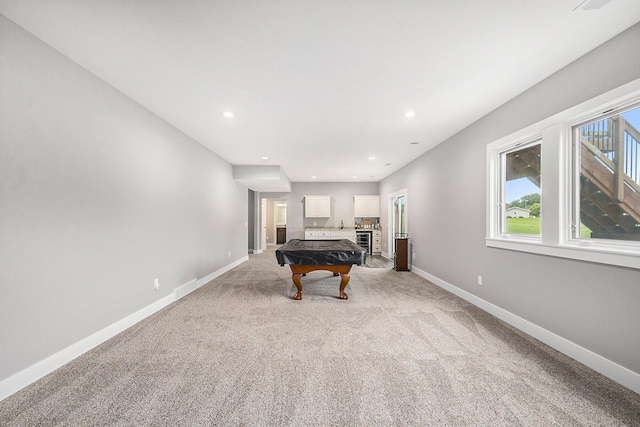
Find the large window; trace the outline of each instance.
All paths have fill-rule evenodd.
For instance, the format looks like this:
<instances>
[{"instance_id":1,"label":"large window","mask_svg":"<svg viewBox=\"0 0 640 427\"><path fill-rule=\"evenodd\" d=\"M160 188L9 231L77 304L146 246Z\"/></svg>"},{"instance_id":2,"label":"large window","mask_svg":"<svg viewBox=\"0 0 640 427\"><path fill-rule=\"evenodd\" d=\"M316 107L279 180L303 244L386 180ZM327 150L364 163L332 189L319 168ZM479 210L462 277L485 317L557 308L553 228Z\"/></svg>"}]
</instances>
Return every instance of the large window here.
<instances>
[{"instance_id":1,"label":"large window","mask_svg":"<svg viewBox=\"0 0 640 427\"><path fill-rule=\"evenodd\" d=\"M623 86L487 145L487 246L622 266L640 269L640 79Z\"/></svg>"},{"instance_id":2,"label":"large window","mask_svg":"<svg viewBox=\"0 0 640 427\"><path fill-rule=\"evenodd\" d=\"M634 106L619 113L613 114L575 126L573 132L573 149L579 165L575 189L578 202L574 207L575 223L581 227L574 227L574 238L581 239L630 240L640 242L640 107Z\"/></svg>"}]
</instances>

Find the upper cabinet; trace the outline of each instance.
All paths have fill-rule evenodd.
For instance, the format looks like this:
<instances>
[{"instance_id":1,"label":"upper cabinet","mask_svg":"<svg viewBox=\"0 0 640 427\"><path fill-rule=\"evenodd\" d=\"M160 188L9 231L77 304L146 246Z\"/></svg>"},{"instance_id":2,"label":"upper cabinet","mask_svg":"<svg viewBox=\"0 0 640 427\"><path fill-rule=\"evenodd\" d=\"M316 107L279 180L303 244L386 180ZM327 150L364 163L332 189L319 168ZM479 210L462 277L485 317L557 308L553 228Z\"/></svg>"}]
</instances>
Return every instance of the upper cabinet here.
<instances>
[{"instance_id":1,"label":"upper cabinet","mask_svg":"<svg viewBox=\"0 0 640 427\"><path fill-rule=\"evenodd\" d=\"M312 217L330 217L330 205L331 197L327 195L306 195L305 198L305 217L309 218Z\"/></svg>"},{"instance_id":2,"label":"upper cabinet","mask_svg":"<svg viewBox=\"0 0 640 427\"><path fill-rule=\"evenodd\" d=\"M354 195L355 207L355 211L354 217L380 217L380 197L372 195Z\"/></svg>"}]
</instances>

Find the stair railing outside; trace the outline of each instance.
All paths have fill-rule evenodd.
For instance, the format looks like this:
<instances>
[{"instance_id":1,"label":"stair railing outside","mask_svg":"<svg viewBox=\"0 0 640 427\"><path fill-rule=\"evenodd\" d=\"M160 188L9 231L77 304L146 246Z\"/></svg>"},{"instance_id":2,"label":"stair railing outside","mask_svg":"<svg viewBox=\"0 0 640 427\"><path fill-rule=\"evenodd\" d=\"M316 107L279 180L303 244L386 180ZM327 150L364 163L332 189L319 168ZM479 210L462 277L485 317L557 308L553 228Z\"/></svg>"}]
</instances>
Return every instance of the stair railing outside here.
<instances>
[{"instance_id":1,"label":"stair railing outside","mask_svg":"<svg viewBox=\"0 0 640 427\"><path fill-rule=\"evenodd\" d=\"M608 164L617 176L615 189L617 194L622 194L625 181L636 192L640 193L640 132L620 116L613 118L604 119L581 127L582 142L590 146L591 150L609 160ZM620 170L624 173L616 173Z\"/></svg>"},{"instance_id":2,"label":"stair railing outside","mask_svg":"<svg viewBox=\"0 0 640 427\"><path fill-rule=\"evenodd\" d=\"M622 118L620 118L622 125L621 127L624 131L623 135L624 143L624 173L633 181L640 186L640 170L639 166L640 148L640 132Z\"/></svg>"}]
</instances>

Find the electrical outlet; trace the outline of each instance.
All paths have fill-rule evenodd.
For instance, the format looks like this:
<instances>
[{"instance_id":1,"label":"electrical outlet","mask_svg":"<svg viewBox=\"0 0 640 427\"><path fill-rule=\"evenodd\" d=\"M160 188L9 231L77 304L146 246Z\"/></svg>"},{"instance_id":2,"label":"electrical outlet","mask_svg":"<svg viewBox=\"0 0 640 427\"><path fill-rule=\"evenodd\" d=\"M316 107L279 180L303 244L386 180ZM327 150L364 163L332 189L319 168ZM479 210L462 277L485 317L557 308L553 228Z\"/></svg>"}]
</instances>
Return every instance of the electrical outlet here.
<instances>
[{"instance_id":1,"label":"electrical outlet","mask_svg":"<svg viewBox=\"0 0 640 427\"><path fill-rule=\"evenodd\" d=\"M478 285L482 286L483 284L482 275L481 277L479 274L478 279L477 281Z\"/></svg>"},{"instance_id":2,"label":"electrical outlet","mask_svg":"<svg viewBox=\"0 0 640 427\"><path fill-rule=\"evenodd\" d=\"M154 289L157 290L159 289L159 279L157 278L155 278L154 283Z\"/></svg>"},{"instance_id":3,"label":"electrical outlet","mask_svg":"<svg viewBox=\"0 0 640 427\"><path fill-rule=\"evenodd\" d=\"M229 251L228 254L229 257L231 257L231 251Z\"/></svg>"},{"instance_id":4,"label":"electrical outlet","mask_svg":"<svg viewBox=\"0 0 640 427\"><path fill-rule=\"evenodd\" d=\"M414 252L413 254L413 260L417 259L416 258L416 254Z\"/></svg>"}]
</instances>

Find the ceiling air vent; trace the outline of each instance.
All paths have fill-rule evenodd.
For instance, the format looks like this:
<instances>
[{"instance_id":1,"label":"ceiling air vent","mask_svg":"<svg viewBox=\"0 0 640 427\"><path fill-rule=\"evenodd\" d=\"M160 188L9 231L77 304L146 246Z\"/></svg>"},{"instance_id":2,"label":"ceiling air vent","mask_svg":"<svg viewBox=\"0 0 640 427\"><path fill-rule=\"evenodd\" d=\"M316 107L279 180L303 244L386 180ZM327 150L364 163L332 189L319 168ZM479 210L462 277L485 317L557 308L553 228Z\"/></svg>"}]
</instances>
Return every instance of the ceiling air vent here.
<instances>
[{"instance_id":1,"label":"ceiling air vent","mask_svg":"<svg viewBox=\"0 0 640 427\"><path fill-rule=\"evenodd\" d=\"M599 9L603 7L607 4L611 2L613 0L585 0L574 9L574 11L577 10L592 10Z\"/></svg>"}]
</instances>

